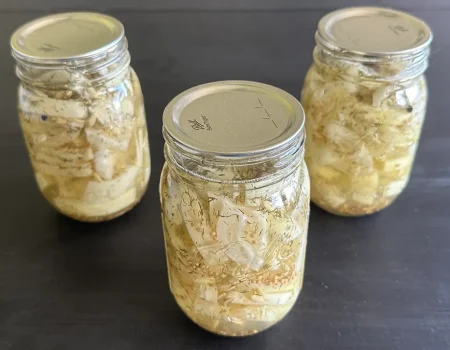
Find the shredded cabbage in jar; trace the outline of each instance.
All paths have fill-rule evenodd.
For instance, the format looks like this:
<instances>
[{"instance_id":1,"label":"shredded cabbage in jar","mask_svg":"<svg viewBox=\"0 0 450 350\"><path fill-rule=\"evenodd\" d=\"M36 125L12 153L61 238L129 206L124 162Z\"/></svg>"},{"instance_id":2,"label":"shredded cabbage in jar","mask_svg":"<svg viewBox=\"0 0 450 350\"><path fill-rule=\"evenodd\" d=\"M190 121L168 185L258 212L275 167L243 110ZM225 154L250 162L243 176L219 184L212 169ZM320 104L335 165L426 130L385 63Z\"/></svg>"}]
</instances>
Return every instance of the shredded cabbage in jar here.
<instances>
[{"instance_id":1,"label":"shredded cabbage in jar","mask_svg":"<svg viewBox=\"0 0 450 350\"><path fill-rule=\"evenodd\" d=\"M260 183L256 182L234 184L208 182L187 174L179 175L177 170L165 164L161 175L160 194L171 292L184 313L202 328L220 335L243 336L257 333L273 325L285 316L293 306L302 287L309 212L309 178L306 166L303 161L291 174L277 183ZM248 171L236 171L230 167L221 170L217 177L227 179L240 178Z\"/></svg>"},{"instance_id":2,"label":"shredded cabbage in jar","mask_svg":"<svg viewBox=\"0 0 450 350\"><path fill-rule=\"evenodd\" d=\"M321 52L316 49L315 56L316 61L308 71L302 93L302 101L306 114L306 159L311 178L311 199L317 205L334 214L353 216L369 214L379 211L391 203L406 188L425 116L427 97L427 90L425 78L421 76L402 83L383 82L379 79L394 74L402 69L401 65L378 66L316 56Z\"/></svg>"},{"instance_id":3,"label":"shredded cabbage in jar","mask_svg":"<svg viewBox=\"0 0 450 350\"><path fill-rule=\"evenodd\" d=\"M49 202L60 212L72 218L83 221L102 221L114 218L129 210L139 201L146 189L150 174L150 158L146 122L141 89L138 79L134 71L130 69L107 85L85 88L76 84L76 75L60 70L45 73L37 77L42 86L31 86L23 83L19 88L19 118L39 188Z\"/></svg>"}]
</instances>

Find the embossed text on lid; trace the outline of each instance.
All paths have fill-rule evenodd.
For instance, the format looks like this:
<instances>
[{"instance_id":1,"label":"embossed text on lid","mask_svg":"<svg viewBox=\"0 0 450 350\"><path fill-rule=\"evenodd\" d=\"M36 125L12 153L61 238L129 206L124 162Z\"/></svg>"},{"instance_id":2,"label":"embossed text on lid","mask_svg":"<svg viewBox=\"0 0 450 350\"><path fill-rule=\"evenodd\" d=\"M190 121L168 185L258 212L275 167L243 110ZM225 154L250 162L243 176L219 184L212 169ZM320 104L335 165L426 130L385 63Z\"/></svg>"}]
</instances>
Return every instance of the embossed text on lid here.
<instances>
[{"instance_id":1,"label":"embossed text on lid","mask_svg":"<svg viewBox=\"0 0 450 350\"><path fill-rule=\"evenodd\" d=\"M347 50L363 54L375 55L404 54L422 50L428 46L432 39L432 34L430 29L426 23L411 15L403 12L390 9L371 7L353 7L339 10L329 13L320 20L317 33L319 40L323 40L325 44L334 48Z\"/></svg>"},{"instance_id":2,"label":"embossed text on lid","mask_svg":"<svg viewBox=\"0 0 450 350\"><path fill-rule=\"evenodd\" d=\"M114 18L103 14L83 12L74 12L51 15L37 19L26 24L15 31L11 38L11 46L14 54L29 60L39 60L54 61L78 58L86 58L92 56L117 44L124 37L124 29L122 24Z\"/></svg>"},{"instance_id":3,"label":"embossed text on lid","mask_svg":"<svg viewBox=\"0 0 450 350\"><path fill-rule=\"evenodd\" d=\"M165 109L163 119L165 131L175 141L195 151L225 155L242 155L258 153L277 148L297 136L303 127L304 119L304 112L299 102L293 96L282 90L266 84L243 81L223 81L198 86L184 92L173 99Z\"/></svg>"}]
</instances>

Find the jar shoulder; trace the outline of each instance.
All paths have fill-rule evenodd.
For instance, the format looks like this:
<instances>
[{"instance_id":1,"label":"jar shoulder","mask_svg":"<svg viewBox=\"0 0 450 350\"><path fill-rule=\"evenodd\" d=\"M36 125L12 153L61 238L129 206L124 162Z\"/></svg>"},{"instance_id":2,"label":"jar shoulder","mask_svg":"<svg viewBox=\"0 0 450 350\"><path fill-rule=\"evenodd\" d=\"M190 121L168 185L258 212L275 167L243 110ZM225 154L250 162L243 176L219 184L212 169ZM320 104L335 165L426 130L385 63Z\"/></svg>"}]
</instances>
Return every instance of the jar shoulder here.
<instances>
[{"instance_id":1,"label":"jar shoulder","mask_svg":"<svg viewBox=\"0 0 450 350\"><path fill-rule=\"evenodd\" d=\"M309 177L307 168L302 160L302 164L297 167L294 171L280 181L274 182L268 180L237 184L235 183L224 183L210 182L185 174L180 173L180 170L172 167L166 162L161 174L160 185L160 197L162 204L165 200L172 201L190 203L193 201L200 203L197 205L204 210L208 210L212 201L222 202L234 207L238 210L246 211L251 210L264 212L277 211L281 214L283 212L290 212L296 208L302 200L309 201Z\"/></svg>"},{"instance_id":2,"label":"jar shoulder","mask_svg":"<svg viewBox=\"0 0 450 350\"><path fill-rule=\"evenodd\" d=\"M38 86L22 82L18 89L18 105L19 111L22 115L32 117L33 115L50 117L65 120L78 119L83 120L90 119L87 127L92 127L97 121L104 126L131 124L134 119L141 120L140 124L145 125L145 114L143 97L138 77L131 67L113 84L112 82L108 85L85 86L73 84L69 85L63 85L58 88L54 86Z\"/></svg>"}]
</instances>

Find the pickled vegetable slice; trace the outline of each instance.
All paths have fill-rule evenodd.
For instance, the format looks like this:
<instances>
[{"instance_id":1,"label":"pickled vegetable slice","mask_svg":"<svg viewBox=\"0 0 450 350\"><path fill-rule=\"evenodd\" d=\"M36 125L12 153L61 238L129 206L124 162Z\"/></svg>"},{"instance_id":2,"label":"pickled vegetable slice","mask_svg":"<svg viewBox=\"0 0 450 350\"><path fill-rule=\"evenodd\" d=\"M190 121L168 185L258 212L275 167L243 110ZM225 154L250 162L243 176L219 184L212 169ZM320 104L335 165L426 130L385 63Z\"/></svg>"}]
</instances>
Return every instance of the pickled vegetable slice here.
<instances>
[{"instance_id":1,"label":"pickled vegetable slice","mask_svg":"<svg viewBox=\"0 0 450 350\"><path fill-rule=\"evenodd\" d=\"M293 306L301 289L306 245L306 235L309 213L309 179L306 166L300 166L282 181L271 184L252 183L243 185L210 183L186 174L180 177L179 170L165 165L161 177L160 192L171 289L178 303L185 313L202 327L218 334L231 335L247 335L263 330L281 319Z\"/></svg>"},{"instance_id":2,"label":"pickled vegetable slice","mask_svg":"<svg viewBox=\"0 0 450 350\"><path fill-rule=\"evenodd\" d=\"M405 186L411 169L424 118L427 95L426 84L423 76L401 83L389 83L382 80L397 72L398 67L378 66L349 61L341 61L317 49L314 51L315 62L307 73L302 94L302 103L307 114L306 126L307 132L306 159L312 178L312 199L316 204L333 213L345 215L359 215L370 214L383 208L394 200Z\"/></svg>"},{"instance_id":3,"label":"pickled vegetable slice","mask_svg":"<svg viewBox=\"0 0 450 350\"><path fill-rule=\"evenodd\" d=\"M114 79L103 84L87 87L81 83L80 77L66 71L55 71L43 74L37 69L36 78L41 83L32 86L24 83L19 87L19 117L25 140L36 175L38 185L44 195L58 210L71 217L86 221L100 221L110 219L129 209L139 201L145 191L150 175L149 151L142 95L135 77L132 85L129 70L125 70Z\"/></svg>"},{"instance_id":4,"label":"pickled vegetable slice","mask_svg":"<svg viewBox=\"0 0 450 350\"><path fill-rule=\"evenodd\" d=\"M228 198L215 196L210 194L209 199L210 221L217 234L218 240L224 248L225 254L232 260L239 264L247 264L254 270L259 270L263 264L263 251L267 247L268 237L266 218L265 215L254 208L233 204Z\"/></svg>"},{"instance_id":5,"label":"pickled vegetable slice","mask_svg":"<svg viewBox=\"0 0 450 350\"><path fill-rule=\"evenodd\" d=\"M223 263L228 259L224 251L224 247L218 240L213 237L213 232L209 223L208 213L206 204L201 199L197 192L190 187L180 184L181 196L181 213L188 232L194 244L204 259L207 265L213 265Z\"/></svg>"}]
</instances>

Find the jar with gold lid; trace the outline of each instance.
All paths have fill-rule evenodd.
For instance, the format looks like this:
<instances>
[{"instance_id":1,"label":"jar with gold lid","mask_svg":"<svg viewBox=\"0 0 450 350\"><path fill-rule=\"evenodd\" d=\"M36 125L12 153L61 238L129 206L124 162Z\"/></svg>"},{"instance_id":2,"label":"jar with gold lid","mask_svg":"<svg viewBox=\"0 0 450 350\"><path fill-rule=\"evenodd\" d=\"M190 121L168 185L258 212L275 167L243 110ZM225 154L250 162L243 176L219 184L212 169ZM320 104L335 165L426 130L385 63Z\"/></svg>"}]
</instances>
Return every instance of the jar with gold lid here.
<instances>
[{"instance_id":1,"label":"jar with gold lid","mask_svg":"<svg viewBox=\"0 0 450 350\"><path fill-rule=\"evenodd\" d=\"M265 84L242 81L224 81L197 86L184 92L172 100L164 111L163 124L166 163L161 174L160 193L170 287L177 303L187 316L204 329L220 335L243 336L257 333L279 322L293 306L302 287L309 212L309 177L303 158L304 134L303 130L304 116L300 103L286 92Z\"/></svg>"},{"instance_id":2,"label":"jar with gold lid","mask_svg":"<svg viewBox=\"0 0 450 350\"><path fill-rule=\"evenodd\" d=\"M11 38L12 53L17 63L16 72L20 80L18 99L19 120L38 186L46 199L60 212L74 219L91 222L112 219L129 210L139 202L146 189L150 174L150 157L143 97L138 77L130 65L130 56L123 26L118 20L106 15L95 13L65 13L47 16L28 23L18 29Z\"/></svg>"},{"instance_id":3,"label":"jar with gold lid","mask_svg":"<svg viewBox=\"0 0 450 350\"><path fill-rule=\"evenodd\" d=\"M320 20L316 34L316 46L313 53L314 62L307 74L302 92L302 101L306 114L306 161L311 175L311 198L314 203L331 213L348 216L356 216L374 213L391 204L407 185L425 117L428 91L424 74L428 64L429 46L433 36L429 28L422 20L406 13L389 9L360 7L343 9L330 13Z\"/></svg>"}]
</instances>

